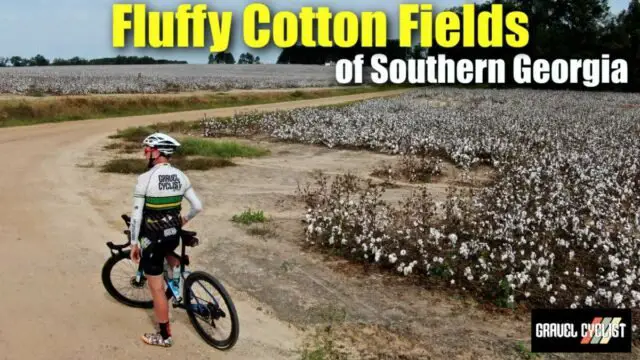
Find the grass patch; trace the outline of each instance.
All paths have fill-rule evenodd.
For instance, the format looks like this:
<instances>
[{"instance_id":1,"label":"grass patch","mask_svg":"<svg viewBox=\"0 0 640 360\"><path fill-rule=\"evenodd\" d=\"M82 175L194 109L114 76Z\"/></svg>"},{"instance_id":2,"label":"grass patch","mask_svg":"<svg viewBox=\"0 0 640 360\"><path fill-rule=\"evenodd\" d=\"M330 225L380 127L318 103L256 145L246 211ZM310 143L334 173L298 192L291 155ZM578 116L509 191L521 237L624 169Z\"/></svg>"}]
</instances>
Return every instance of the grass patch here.
<instances>
[{"instance_id":1,"label":"grass patch","mask_svg":"<svg viewBox=\"0 0 640 360\"><path fill-rule=\"evenodd\" d=\"M114 117L164 113L181 111L207 109L311 99L375 92L403 88L399 86L382 85L380 86L348 86L329 89L304 91L298 90L292 91L250 92L237 94L221 93L216 93L193 95L144 95L86 96L62 96L14 100L0 100L0 127L21 126L43 123Z\"/></svg>"},{"instance_id":2,"label":"grass patch","mask_svg":"<svg viewBox=\"0 0 640 360\"><path fill-rule=\"evenodd\" d=\"M200 171L209 170L215 168L219 168L226 167L235 166L235 163L227 159L214 157L209 157L205 158L199 157L194 158L176 157L171 161L173 165L182 170L196 170Z\"/></svg>"},{"instance_id":3,"label":"grass patch","mask_svg":"<svg viewBox=\"0 0 640 360\"><path fill-rule=\"evenodd\" d=\"M272 238L276 236L276 232L274 228L268 224L256 224L256 225L248 227L247 229L247 233L252 236L257 236L262 238L263 239Z\"/></svg>"},{"instance_id":4,"label":"grass patch","mask_svg":"<svg viewBox=\"0 0 640 360\"><path fill-rule=\"evenodd\" d=\"M200 121L186 121L178 121L162 123L158 123L151 125L126 128L118 131L114 134L109 136L110 139L117 139L128 142L140 143L149 135L156 132L173 133L186 133L200 130Z\"/></svg>"},{"instance_id":5,"label":"grass patch","mask_svg":"<svg viewBox=\"0 0 640 360\"><path fill-rule=\"evenodd\" d=\"M133 159L111 159L101 167L101 172L108 173L131 174L141 174L147 171L147 163L145 160Z\"/></svg>"},{"instance_id":6,"label":"grass patch","mask_svg":"<svg viewBox=\"0 0 640 360\"><path fill-rule=\"evenodd\" d=\"M123 146L123 144L119 143L115 142L117 143L112 143L105 146L104 147L103 149L106 150L117 150L122 148Z\"/></svg>"},{"instance_id":7,"label":"grass patch","mask_svg":"<svg viewBox=\"0 0 640 360\"><path fill-rule=\"evenodd\" d=\"M181 147L177 151L176 155L181 156L195 156L227 158L238 157L258 157L270 154L269 150L232 141L226 141L197 138L176 139L181 143ZM193 123L183 121L176 123L158 124L151 126L134 127L118 130L116 134L110 135L109 138L122 140L125 143L115 144L110 144L105 147L106 150L122 149L126 152L140 150L142 147L141 143L147 136L155 132L173 132L193 128Z\"/></svg>"},{"instance_id":8,"label":"grass patch","mask_svg":"<svg viewBox=\"0 0 640 360\"><path fill-rule=\"evenodd\" d=\"M257 157L267 155L270 153L268 150L231 141L214 141L206 139L192 138L179 140L182 145L178 150L179 154L187 156L191 155L204 156L214 156L223 158L242 157Z\"/></svg>"},{"instance_id":9,"label":"grass patch","mask_svg":"<svg viewBox=\"0 0 640 360\"><path fill-rule=\"evenodd\" d=\"M133 142L140 143L149 135L155 132L157 128L153 128L148 126L142 126L140 127L133 127L127 128L123 130L118 130L117 133L109 136L110 139L117 139L129 142Z\"/></svg>"},{"instance_id":10,"label":"grass patch","mask_svg":"<svg viewBox=\"0 0 640 360\"><path fill-rule=\"evenodd\" d=\"M528 350L527 346L522 342L520 340L516 345L516 350L523 359L528 360L532 360L540 358L540 356L539 355Z\"/></svg>"},{"instance_id":11,"label":"grass patch","mask_svg":"<svg viewBox=\"0 0 640 360\"><path fill-rule=\"evenodd\" d=\"M318 334L310 344L306 344L300 353L300 360L348 360L349 358L346 354L337 347L331 333L330 328L326 334Z\"/></svg>"},{"instance_id":12,"label":"grass patch","mask_svg":"<svg viewBox=\"0 0 640 360\"><path fill-rule=\"evenodd\" d=\"M263 223L267 220L262 210L254 211L249 209L239 214L234 215L231 220L234 222L243 224L244 225L249 225L255 223Z\"/></svg>"},{"instance_id":13,"label":"grass patch","mask_svg":"<svg viewBox=\"0 0 640 360\"><path fill-rule=\"evenodd\" d=\"M128 154L136 152L141 152L142 148L141 144L139 143L126 142L125 144L124 142L120 148L121 153L126 153Z\"/></svg>"},{"instance_id":14,"label":"grass patch","mask_svg":"<svg viewBox=\"0 0 640 360\"><path fill-rule=\"evenodd\" d=\"M170 162L182 171L191 170L201 171L224 167L235 166L234 163L227 159L217 158L213 157L207 158L196 158L176 157ZM147 171L147 161L142 159L111 159L101 167L101 172L108 173L131 174L141 174Z\"/></svg>"},{"instance_id":15,"label":"grass patch","mask_svg":"<svg viewBox=\"0 0 640 360\"><path fill-rule=\"evenodd\" d=\"M201 126L200 121L183 121L176 121L161 123L154 124L151 128L159 131L165 132L178 133L197 132L201 131Z\"/></svg>"},{"instance_id":16,"label":"grass patch","mask_svg":"<svg viewBox=\"0 0 640 360\"><path fill-rule=\"evenodd\" d=\"M308 339L304 343L300 352L300 358L304 360L345 360L349 359L348 355L343 349L344 347L336 343L337 335L334 331L334 327L345 322L347 317L346 309L338 308L332 305L324 306L314 307L309 311L309 315L316 320L325 323L326 325L316 328L314 334Z\"/></svg>"},{"instance_id":17,"label":"grass patch","mask_svg":"<svg viewBox=\"0 0 640 360\"><path fill-rule=\"evenodd\" d=\"M177 139L182 145L172 158L171 163L181 170L206 170L236 165L229 159L235 157L255 157L270 154L268 150L231 141L222 141L194 138ZM186 131L198 127L192 122L181 121L179 122L159 124L151 126L134 127L118 130L116 134L109 136L110 139L121 140L104 146L104 150L118 150L122 153L133 153L142 149L141 142L149 135L158 131L168 132L175 131ZM129 174L140 174L147 170L147 161L143 159L112 159L102 167L102 172Z\"/></svg>"}]
</instances>

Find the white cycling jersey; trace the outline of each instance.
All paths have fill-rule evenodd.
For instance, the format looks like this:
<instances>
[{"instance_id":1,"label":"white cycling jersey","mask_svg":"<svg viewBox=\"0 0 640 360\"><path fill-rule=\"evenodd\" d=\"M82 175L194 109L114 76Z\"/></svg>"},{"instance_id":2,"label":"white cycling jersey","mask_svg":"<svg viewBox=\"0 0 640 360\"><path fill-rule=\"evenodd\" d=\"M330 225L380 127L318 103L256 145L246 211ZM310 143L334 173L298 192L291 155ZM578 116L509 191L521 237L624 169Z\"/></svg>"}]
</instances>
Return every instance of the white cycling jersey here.
<instances>
[{"instance_id":1,"label":"white cycling jersey","mask_svg":"<svg viewBox=\"0 0 640 360\"><path fill-rule=\"evenodd\" d=\"M140 230L143 217L150 213L162 216L170 215L169 216L179 217L182 201L184 197L189 201L191 208L185 217L188 221L196 216L202 209L202 205L199 199L196 195L188 178L182 171L172 166L168 162L156 165L148 171L139 176L134 192L134 197L130 228L131 243L135 245L138 241L140 234ZM179 218L175 221L181 221Z\"/></svg>"}]
</instances>

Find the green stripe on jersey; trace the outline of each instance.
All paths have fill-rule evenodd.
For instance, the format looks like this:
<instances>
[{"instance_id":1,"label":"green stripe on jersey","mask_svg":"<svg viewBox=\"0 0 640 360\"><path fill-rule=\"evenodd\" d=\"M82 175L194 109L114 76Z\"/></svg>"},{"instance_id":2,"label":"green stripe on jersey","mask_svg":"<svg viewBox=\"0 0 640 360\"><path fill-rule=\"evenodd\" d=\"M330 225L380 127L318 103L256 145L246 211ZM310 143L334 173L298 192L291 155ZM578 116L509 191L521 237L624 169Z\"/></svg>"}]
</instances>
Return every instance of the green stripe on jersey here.
<instances>
[{"instance_id":1,"label":"green stripe on jersey","mask_svg":"<svg viewBox=\"0 0 640 360\"><path fill-rule=\"evenodd\" d=\"M179 203L182 201L183 196L179 195L178 196L160 197L146 197L146 204L155 205L163 205Z\"/></svg>"}]
</instances>

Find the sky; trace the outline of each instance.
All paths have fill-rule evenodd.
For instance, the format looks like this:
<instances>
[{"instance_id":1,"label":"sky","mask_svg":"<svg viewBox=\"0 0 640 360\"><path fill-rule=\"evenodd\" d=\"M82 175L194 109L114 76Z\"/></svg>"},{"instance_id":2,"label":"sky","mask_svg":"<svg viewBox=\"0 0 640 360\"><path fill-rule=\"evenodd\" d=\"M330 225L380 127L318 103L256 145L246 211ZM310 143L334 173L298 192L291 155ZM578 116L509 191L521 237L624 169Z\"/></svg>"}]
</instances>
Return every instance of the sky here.
<instances>
[{"instance_id":1,"label":"sky","mask_svg":"<svg viewBox=\"0 0 640 360\"><path fill-rule=\"evenodd\" d=\"M259 56L264 63L274 63L281 51L273 46L262 49L252 49L245 46L242 36L242 13L245 7L255 1L247 0L213 0L197 2L191 2L172 0L131 2L107 0L26 0L14 1L3 1L0 17L0 56L10 57L15 55L29 57L41 54L49 59L74 57L95 58L122 55L150 56L157 58L185 60L193 64L206 63L209 53L208 48L186 49L143 49L130 47L126 49L114 49L111 42L112 28L112 4L117 3L145 3L158 10L173 11L182 3L206 3L209 11L233 11L232 41L229 49L237 59L242 52L248 51ZM270 7L273 15L276 11L289 10L297 13L302 6L328 6L333 14L341 10L348 10L356 12L383 10L387 15L390 38L396 34L398 3L432 3L436 11L450 7L474 2L461 0L420 1L380 0L375 2L364 0L326 0L272 1L264 0L260 1ZM616 14L628 6L629 0L609 0L610 10Z\"/></svg>"}]
</instances>

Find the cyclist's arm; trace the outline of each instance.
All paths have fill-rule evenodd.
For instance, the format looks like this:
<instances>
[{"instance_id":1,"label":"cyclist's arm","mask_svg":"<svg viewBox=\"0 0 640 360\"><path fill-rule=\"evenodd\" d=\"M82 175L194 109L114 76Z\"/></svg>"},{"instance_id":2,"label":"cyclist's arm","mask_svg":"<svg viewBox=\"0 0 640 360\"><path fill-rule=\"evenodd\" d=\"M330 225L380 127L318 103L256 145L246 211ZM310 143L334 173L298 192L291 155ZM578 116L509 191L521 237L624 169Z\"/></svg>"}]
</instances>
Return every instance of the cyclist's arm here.
<instances>
[{"instance_id":1,"label":"cyclist's arm","mask_svg":"<svg viewBox=\"0 0 640 360\"><path fill-rule=\"evenodd\" d=\"M190 210L185 217L186 220L189 221L195 217L198 213L202 211L202 204L192 187L189 187L185 193L183 198L186 198L190 204Z\"/></svg>"},{"instance_id":2,"label":"cyclist's arm","mask_svg":"<svg viewBox=\"0 0 640 360\"><path fill-rule=\"evenodd\" d=\"M130 228L130 239L132 245L137 245L139 237L140 229L142 218L146 192L146 184L139 178L134 191L133 198L133 203L131 219Z\"/></svg>"}]
</instances>

